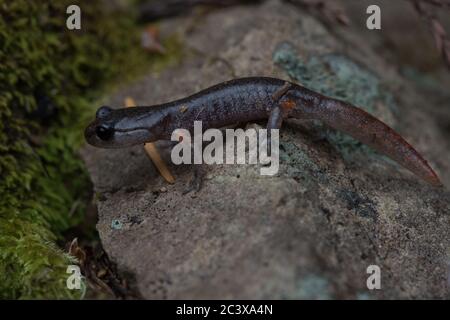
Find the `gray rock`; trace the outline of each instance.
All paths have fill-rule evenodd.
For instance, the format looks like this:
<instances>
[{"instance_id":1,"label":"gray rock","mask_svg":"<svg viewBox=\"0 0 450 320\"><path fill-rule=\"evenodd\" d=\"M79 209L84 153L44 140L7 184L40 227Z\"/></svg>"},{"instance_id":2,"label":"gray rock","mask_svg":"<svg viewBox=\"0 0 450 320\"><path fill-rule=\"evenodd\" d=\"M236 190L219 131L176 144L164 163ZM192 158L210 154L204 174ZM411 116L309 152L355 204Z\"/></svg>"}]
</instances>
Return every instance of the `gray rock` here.
<instances>
[{"instance_id":1,"label":"gray rock","mask_svg":"<svg viewBox=\"0 0 450 320\"><path fill-rule=\"evenodd\" d=\"M388 298L449 298L448 281L450 267L450 193L445 189L432 188L405 170L345 136L330 130L317 123L290 121L284 125L281 136L280 172L274 177L259 176L259 166L247 165L205 166L207 177L199 193L182 195L192 175L192 166L169 166L176 177L175 185L167 185L147 157L142 147L119 150L102 150L87 146L81 150L96 190L99 219L97 227L105 250L122 271L130 274L140 295L145 298L267 298L305 298L322 299L345 298L367 299ZM313 18L285 4L269 2L257 7L235 7L185 19L164 21L162 28L184 30L183 38L189 54L181 65L146 77L118 91L107 102L120 107L125 96L131 96L140 104L154 104L172 100L233 77L263 75L296 80L318 91L348 100L365 108L394 127L428 159L446 185L450 186L450 165L449 135L429 110L440 107L449 101L433 102L402 77L369 47L362 48L365 42L356 36L358 42L350 46ZM381 290L367 290L368 265L378 265L381 270ZM168 148L162 148L165 159L170 164Z\"/></svg>"}]
</instances>

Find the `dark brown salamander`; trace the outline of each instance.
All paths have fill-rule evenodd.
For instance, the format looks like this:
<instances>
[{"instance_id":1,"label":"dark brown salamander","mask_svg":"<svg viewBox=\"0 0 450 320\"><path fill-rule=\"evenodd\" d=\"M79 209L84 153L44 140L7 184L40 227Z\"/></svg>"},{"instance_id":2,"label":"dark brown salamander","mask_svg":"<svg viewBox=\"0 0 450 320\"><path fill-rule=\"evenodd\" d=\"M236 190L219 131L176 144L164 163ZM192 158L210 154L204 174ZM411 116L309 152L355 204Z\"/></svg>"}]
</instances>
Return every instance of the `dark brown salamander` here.
<instances>
[{"instance_id":1,"label":"dark brown salamander","mask_svg":"<svg viewBox=\"0 0 450 320\"><path fill-rule=\"evenodd\" d=\"M439 178L420 154L398 134L385 124L361 109L342 101L327 97L296 84L273 78L263 77L251 77L231 80L208 88L186 98L155 106L128 108L113 110L108 107L102 107L97 111L96 118L85 130L86 140L92 145L103 148L120 148L162 139L170 140L173 130L182 128L193 131L194 121L202 121L202 129L218 128L240 122L245 122L268 118L268 129L279 129L284 118L313 119L320 120L331 127L344 132L391 158L423 179L436 186L442 185Z\"/></svg>"}]
</instances>

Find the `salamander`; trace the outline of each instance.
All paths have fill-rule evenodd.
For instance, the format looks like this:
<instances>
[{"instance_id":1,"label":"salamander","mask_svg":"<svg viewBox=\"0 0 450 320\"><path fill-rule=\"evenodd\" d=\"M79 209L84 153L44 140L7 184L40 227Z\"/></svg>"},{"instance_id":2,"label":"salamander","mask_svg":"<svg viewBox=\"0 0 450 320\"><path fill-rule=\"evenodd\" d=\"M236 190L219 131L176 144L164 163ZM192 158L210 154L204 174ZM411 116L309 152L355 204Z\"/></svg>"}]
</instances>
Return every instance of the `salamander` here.
<instances>
[{"instance_id":1,"label":"salamander","mask_svg":"<svg viewBox=\"0 0 450 320\"><path fill-rule=\"evenodd\" d=\"M202 121L202 129L219 128L233 124L268 119L267 129L280 129L283 120L288 118L305 119L316 119L335 129L343 132L389 157L421 178L435 186L442 185L437 175L422 156L404 139L389 126L363 110L346 102L322 95L298 84L279 79L266 77L248 77L235 79L218 84L181 99L159 105L117 109L103 106L96 111L96 119L85 129L85 138L89 144L102 148L120 148L160 140L170 140L172 132L176 129L186 129L193 132L194 121Z\"/></svg>"}]
</instances>

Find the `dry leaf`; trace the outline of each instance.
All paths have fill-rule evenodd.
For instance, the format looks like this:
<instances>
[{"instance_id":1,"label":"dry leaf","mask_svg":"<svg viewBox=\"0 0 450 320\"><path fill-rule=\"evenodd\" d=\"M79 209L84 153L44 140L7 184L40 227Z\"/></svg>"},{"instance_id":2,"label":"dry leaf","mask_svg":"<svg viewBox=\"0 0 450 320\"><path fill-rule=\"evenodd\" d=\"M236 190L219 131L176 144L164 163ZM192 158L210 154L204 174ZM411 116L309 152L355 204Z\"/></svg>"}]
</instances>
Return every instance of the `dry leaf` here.
<instances>
[{"instance_id":1,"label":"dry leaf","mask_svg":"<svg viewBox=\"0 0 450 320\"><path fill-rule=\"evenodd\" d=\"M159 40L159 31L157 27L153 26L149 26L142 32L141 37L141 46L149 52L154 52L158 53L163 54L167 51L166 50L162 45Z\"/></svg>"}]
</instances>

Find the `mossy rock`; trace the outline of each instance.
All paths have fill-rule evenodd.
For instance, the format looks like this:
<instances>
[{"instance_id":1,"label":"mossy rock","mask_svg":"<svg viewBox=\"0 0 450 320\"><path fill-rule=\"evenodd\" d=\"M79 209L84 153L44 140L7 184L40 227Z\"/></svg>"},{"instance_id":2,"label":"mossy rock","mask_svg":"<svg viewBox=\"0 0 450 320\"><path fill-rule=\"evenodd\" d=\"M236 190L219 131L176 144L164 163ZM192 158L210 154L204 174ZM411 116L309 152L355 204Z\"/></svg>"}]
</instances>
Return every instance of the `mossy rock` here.
<instances>
[{"instance_id":1,"label":"mossy rock","mask_svg":"<svg viewBox=\"0 0 450 320\"><path fill-rule=\"evenodd\" d=\"M133 15L104 7L106 2L97 0L82 4L82 30L69 31L66 27L66 8L73 2L69 1L46 2L19 0L11 2L3 2L0 6L0 174L0 285L0 297L12 299L23 298L80 298L83 293L78 290L71 291L66 288L67 265L76 263L75 259L66 254L55 245L56 241L61 240L63 232L81 221L89 194L89 180L76 151L82 143L83 126L94 111L90 106L99 95L119 74L122 81L153 61L158 67L173 60L173 55L157 56L144 52L139 46L139 34ZM175 41L171 40L167 51L179 52Z\"/></svg>"}]
</instances>

